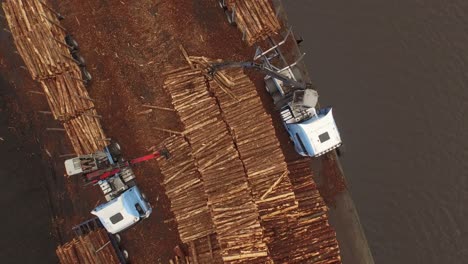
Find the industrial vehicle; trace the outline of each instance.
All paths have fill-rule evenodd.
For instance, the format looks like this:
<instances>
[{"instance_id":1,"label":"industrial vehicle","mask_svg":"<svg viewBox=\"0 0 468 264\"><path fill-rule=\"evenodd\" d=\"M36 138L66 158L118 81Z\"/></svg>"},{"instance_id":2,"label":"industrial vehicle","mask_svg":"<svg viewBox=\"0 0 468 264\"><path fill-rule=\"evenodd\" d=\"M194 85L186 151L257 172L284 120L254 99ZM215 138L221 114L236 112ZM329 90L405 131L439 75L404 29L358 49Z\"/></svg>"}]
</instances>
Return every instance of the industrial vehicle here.
<instances>
[{"instance_id":1,"label":"industrial vehicle","mask_svg":"<svg viewBox=\"0 0 468 264\"><path fill-rule=\"evenodd\" d=\"M145 196L136 185L135 176L131 167L132 165L161 156L168 158L168 152L163 150L138 158L126 162L121 156L120 147L117 143L112 143L101 151L92 154L79 156L65 161L65 165L66 171L69 176L76 175L81 175L86 183L90 183L99 185L107 201L107 202L96 207L91 213L97 216L108 232L115 234L124 230L143 219L147 218L151 214L152 209Z\"/></svg>"},{"instance_id":2,"label":"industrial vehicle","mask_svg":"<svg viewBox=\"0 0 468 264\"><path fill-rule=\"evenodd\" d=\"M261 63L251 62L224 62L212 64L207 72L212 75L217 71L226 68L233 68L237 67L258 70L265 74L265 87L272 97L276 106L280 112L283 123L297 152L303 156L317 157L337 148L343 143L333 116L333 112L331 107L316 109L318 102L318 93L309 82L305 82L305 75L303 70L299 66L299 61L303 58L302 54L297 61L288 64L279 47L285 43L289 35L289 32L283 41L277 44L270 38L272 43L272 47L263 52L259 47L253 60L261 59ZM285 67L276 67L274 64L282 63Z\"/></svg>"}]
</instances>

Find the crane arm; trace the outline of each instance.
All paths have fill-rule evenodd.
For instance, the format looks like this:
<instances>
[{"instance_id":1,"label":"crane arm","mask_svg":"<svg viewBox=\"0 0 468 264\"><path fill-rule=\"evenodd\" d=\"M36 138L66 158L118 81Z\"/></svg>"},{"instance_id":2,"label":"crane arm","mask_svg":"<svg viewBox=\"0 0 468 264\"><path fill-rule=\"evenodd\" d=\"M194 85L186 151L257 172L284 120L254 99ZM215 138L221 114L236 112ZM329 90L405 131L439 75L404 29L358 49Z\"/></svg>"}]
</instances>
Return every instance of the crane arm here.
<instances>
[{"instance_id":1,"label":"crane arm","mask_svg":"<svg viewBox=\"0 0 468 264\"><path fill-rule=\"evenodd\" d=\"M269 76L270 76L281 81L286 85L299 89L307 89L307 83L302 83L286 77L276 72L265 67L264 65L252 62L221 62L219 63L214 63L210 65L208 72L210 75L214 75L217 71L228 68L234 68L253 69L258 70Z\"/></svg>"}]
</instances>

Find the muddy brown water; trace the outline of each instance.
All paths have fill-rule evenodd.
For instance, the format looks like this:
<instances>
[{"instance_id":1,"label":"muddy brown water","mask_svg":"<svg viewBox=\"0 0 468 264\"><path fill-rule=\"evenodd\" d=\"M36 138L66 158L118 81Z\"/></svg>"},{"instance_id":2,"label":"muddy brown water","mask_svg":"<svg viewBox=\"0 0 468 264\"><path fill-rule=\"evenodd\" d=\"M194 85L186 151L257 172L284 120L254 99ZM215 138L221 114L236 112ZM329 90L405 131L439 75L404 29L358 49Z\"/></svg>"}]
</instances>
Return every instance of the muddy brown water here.
<instances>
[{"instance_id":1,"label":"muddy brown water","mask_svg":"<svg viewBox=\"0 0 468 264\"><path fill-rule=\"evenodd\" d=\"M387 1L383 0L329 1L296 0L285 2L290 21L296 32L306 39L301 48L307 53L306 61L313 79L320 92L322 105L334 105L336 115L346 146L346 153L342 160L347 180L376 263L467 263L468 225L466 219L468 215L468 181L467 174L468 161L467 74L468 54L468 2L461 0L446 1L428 0Z\"/></svg>"}]
</instances>

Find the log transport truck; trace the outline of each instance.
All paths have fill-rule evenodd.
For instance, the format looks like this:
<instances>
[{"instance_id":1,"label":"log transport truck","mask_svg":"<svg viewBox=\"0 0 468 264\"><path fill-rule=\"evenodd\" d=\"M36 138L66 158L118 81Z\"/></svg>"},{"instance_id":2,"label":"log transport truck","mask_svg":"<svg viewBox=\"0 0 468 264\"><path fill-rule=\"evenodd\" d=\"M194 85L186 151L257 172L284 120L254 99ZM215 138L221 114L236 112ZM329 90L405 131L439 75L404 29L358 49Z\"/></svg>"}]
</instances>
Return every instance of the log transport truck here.
<instances>
[{"instance_id":1,"label":"log transport truck","mask_svg":"<svg viewBox=\"0 0 468 264\"><path fill-rule=\"evenodd\" d=\"M264 63L261 64L253 62L225 62L212 64L208 70L208 74L212 75L218 70L226 68L241 68L258 70L265 74L265 83L266 89L270 94L280 112L283 123L295 148L296 152L303 156L318 157L339 147L342 142L336 123L334 119L331 107L316 109L318 101L318 93L310 84L305 82L298 78L299 72L295 69L296 64L291 64L286 67L280 69L273 66L269 61L275 57L267 57L265 52L264 57Z\"/></svg>"},{"instance_id":2,"label":"log transport truck","mask_svg":"<svg viewBox=\"0 0 468 264\"><path fill-rule=\"evenodd\" d=\"M132 226L141 220L149 217L152 211L152 207L148 202L145 196L136 185L135 176L131 167L132 165L164 155L168 159L168 154L166 150L162 150L145 156L128 161L124 160L121 155L120 146L116 143L112 143L100 151L92 154L79 156L65 161L65 168L68 176L81 175L87 184L95 184L99 185L107 201L106 203L97 206L91 213L98 217L104 228L111 234L115 234L124 230Z\"/></svg>"}]
</instances>

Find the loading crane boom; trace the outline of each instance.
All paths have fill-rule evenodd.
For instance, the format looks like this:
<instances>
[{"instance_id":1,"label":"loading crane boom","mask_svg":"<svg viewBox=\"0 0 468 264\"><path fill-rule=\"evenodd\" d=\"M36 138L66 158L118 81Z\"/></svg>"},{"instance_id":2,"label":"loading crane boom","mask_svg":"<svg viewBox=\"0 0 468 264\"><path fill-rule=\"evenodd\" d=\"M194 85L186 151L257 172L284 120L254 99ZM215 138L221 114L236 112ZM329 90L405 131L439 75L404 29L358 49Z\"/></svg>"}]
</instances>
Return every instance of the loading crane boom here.
<instances>
[{"instance_id":1,"label":"loading crane boom","mask_svg":"<svg viewBox=\"0 0 468 264\"><path fill-rule=\"evenodd\" d=\"M296 150L300 155L305 156L317 157L334 149L339 147L342 143L332 112L332 108L315 109L318 102L318 94L311 84L301 81L296 78L294 68L295 64L282 69L277 70L272 67L268 67L268 63L262 64L251 62L222 62L211 64L208 69L208 74L212 76L219 70L230 68L238 68L258 70L266 75L265 80L266 89L271 95L275 103L280 109L280 113L285 127L289 134L291 140L294 144Z\"/></svg>"},{"instance_id":2,"label":"loading crane boom","mask_svg":"<svg viewBox=\"0 0 468 264\"><path fill-rule=\"evenodd\" d=\"M269 69L262 64L247 61L245 62L223 62L211 64L208 70L208 74L213 75L218 71L224 69L229 68L233 68L254 69L263 72L264 74L272 77L283 82L286 85L296 89L306 89L312 86L303 82L299 82L290 78L286 77L283 75L273 70Z\"/></svg>"}]
</instances>

